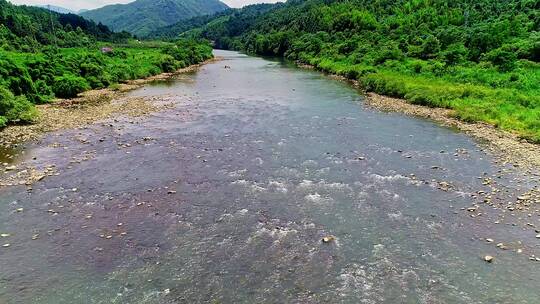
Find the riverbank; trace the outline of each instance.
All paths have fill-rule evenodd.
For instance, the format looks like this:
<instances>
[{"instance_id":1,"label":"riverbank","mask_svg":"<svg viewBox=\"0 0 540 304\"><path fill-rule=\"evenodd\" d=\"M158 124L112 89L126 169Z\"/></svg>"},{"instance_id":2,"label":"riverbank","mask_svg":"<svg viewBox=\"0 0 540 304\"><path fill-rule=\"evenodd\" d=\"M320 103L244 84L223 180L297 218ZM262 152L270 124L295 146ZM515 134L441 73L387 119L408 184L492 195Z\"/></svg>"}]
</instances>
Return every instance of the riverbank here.
<instances>
[{"instance_id":1,"label":"riverbank","mask_svg":"<svg viewBox=\"0 0 540 304\"><path fill-rule=\"evenodd\" d=\"M212 58L212 48L206 41L179 40L174 43L158 42L132 42L125 44L106 44L100 42L90 47L59 48L52 52L41 50L32 53L1 50L0 57L0 98L3 105L0 109L0 128L12 125L35 122L38 117L38 112L34 106L51 103L55 98L76 98L80 94L89 90L98 90L110 87L117 87L123 83L164 73L169 73Z\"/></svg>"},{"instance_id":2,"label":"riverbank","mask_svg":"<svg viewBox=\"0 0 540 304\"><path fill-rule=\"evenodd\" d=\"M164 73L142 79L132 80L116 86L104 89L86 91L76 98L72 99L58 99L49 104L36 106L40 114L35 123L31 124L9 126L0 131L0 146L9 147L25 142L39 139L43 134L64 129L82 127L98 121L121 115L132 117L143 116L161 109L168 105L157 105L148 99L139 97L127 97L126 93L151 82L167 80L177 75L196 71L203 65L221 59L213 58L198 64L180 69L172 73Z\"/></svg>"}]
</instances>

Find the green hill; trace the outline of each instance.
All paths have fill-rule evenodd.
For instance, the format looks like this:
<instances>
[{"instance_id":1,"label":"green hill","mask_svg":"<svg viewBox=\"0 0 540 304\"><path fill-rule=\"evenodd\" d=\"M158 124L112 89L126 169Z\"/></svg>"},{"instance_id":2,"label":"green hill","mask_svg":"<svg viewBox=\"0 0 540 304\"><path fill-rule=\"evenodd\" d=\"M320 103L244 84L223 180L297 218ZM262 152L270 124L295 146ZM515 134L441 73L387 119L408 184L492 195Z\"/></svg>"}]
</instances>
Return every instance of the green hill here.
<instances>
[{"instance_id":1,"label":"green hill","mask_svg":"<svg viewBox=\"0 0 540 304\"><path fill-rule=\"evenodd\" d=\"M62 14L42 8L27 6L15 6L4 0L0 0L0 48L6 50L33 51L39 50L44 45L53 45L59 47L70 47L91 45L97 40L115 41L124 40L131 36L126 33L114 33L107 27L103 25L95 23L73 14Z\"/></svg>"},{"instance_id":2,"label":"green hill","mask_svg":"<svg viewBox=\"0 0 540 304\"><path fill-rule=\"evenodd\" d=\"M201 34L209 39L218 41L222 38L235 36L242 33L251 25L257 21L260 16L283 5L281 4L256 4L237 9L230 9L210 15L200 16L178 22L174 24L156 29L148 35L149 37L163 39L174 39L191 30L203 30L206 32ZM229 32L226 30L230 28L234 31ZM229 24L226 26L221 26L225 23ZM220 31L225 30L226 32Z\"/></svg>"},{"instance_id":3,"label":"green hill","mask_svg":"<svg viewBox=\"0 0 540 304\"><path fill-rule=\"evenodd\" d=\"M218 0L138 0L128 4L119 4L106 6L98 9L82 12L81 16L104 24L116 31L126 31L141 36L145 36L157 28L167 26L182 20L202 15L207 15L228 9L228 6Z\"/></svg>"}]
</instances>

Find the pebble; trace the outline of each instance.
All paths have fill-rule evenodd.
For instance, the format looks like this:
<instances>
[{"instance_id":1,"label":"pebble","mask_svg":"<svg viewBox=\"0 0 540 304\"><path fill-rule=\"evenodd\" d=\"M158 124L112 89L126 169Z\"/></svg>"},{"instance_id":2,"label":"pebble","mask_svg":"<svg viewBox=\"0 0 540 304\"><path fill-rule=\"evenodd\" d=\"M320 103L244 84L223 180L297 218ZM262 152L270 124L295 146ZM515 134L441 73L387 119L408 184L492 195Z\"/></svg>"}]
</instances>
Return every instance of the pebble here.
<instances>
[{"instance_id":1,"label":"pebble","mask_svg":"<svg viewBox=\"0 0 540 304\"><path fill-rule=\"evenodd\" d=\"M322 238L322 242L325 243L329 243L335 240L335 237L333 236L326 236Z\"/></svg>"}]
</instances>

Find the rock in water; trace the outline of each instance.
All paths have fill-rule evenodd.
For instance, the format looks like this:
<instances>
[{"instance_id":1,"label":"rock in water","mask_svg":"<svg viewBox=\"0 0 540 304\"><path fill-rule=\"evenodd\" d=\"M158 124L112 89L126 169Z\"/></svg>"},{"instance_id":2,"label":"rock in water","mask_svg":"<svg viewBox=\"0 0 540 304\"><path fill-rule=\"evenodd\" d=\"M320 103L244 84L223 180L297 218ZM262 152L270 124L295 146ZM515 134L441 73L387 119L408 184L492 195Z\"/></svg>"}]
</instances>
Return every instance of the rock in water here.
<instances>
[{"instance_id":1,"label":"rock in water","mask_svg":"<svg viewBox=\"0 0 540 304\"><path fill-rule=\"evenodd\" d=\"M489 255L487 255L484 257L484 261L489 262L487 263L492 263L494 259L494 257Z\"/></svg>"},{"instance_id":2,"label":"rock in water","mask_svg":"<svg viewBox=\"0 0 540 304\"><path fill-rule=\"evenodd\" d=\"M333 236L326 236L322 238L322 242L325 243L330 243L335 240L335 237Z\"/></svg>"}]
</instances>

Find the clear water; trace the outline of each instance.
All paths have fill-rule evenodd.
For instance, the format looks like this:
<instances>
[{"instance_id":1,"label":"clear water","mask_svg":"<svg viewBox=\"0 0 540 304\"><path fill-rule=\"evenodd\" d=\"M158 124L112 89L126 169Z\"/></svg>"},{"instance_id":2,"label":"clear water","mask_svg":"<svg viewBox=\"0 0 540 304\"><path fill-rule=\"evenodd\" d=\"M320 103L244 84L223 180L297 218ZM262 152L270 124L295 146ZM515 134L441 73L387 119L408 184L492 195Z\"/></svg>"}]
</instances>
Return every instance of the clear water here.
<instances>
[{"instance_id":1,"label":"clear water","mask_svg":"<svg viewBox=\"0 0 540 304\"><path fill-rule=\"evenodd\" d=\"M537 303L539 298L540 263L529 261L528 254L540 254L539 243L521 224L493 224L500 212L484 207L482 216L474 218L461 209L474 203L471 193L490 190L479 177L494 176L502 169L469 137L427 121L396 114L381 113L362 106L362 95L346 84L280 62L218 51L226 60L204 66L199 72L181 76L173 82L151 85L133 92L133 96L150 96L175 107L142 119L126 118L47 136L41 145L28 147L27 155L37 158L29 164L44 167L54 164L61 175L46 178L27 192L25 187L0 188L0 233L12 234L0 241L12 246L0 249L0 303L517 303ZM511 198L536 183L513 171L496 180L501 201ZM498 249L484 238L518 245L525 253ZM481 260L486 253L497 257L492 265ZM442 181L452 185L450 190L439 189ZM335 236L334 242L322 243L322 237ZM539 221L537 213L527 221ZM87 155L88 160L70 163ZM88 139L87 145L76 138Z\"/></svg>"}]
</instances>

